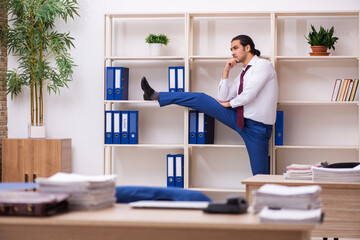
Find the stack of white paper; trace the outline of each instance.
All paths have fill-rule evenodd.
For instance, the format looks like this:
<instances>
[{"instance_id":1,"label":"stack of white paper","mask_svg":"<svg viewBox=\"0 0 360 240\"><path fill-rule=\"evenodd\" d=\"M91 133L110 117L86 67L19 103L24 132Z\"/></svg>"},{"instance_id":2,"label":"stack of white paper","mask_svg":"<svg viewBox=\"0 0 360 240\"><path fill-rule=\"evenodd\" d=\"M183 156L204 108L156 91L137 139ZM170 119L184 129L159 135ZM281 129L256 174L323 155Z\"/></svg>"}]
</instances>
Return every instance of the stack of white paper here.
<instances>
[{"instance_id":1,"label":"stack of white paper","mask_svg":"<svg viewBox=\"0 0 360 240\"><path fill-rule=\"evenodd\" d=\"M305 186L293 187L271 184L266 184L254 192L254 198L253 205L255 212L259 212L263 207L267 206L271 208L300 209L306 210L307 209L315 209L321 207L321 202L319 196L321 191L321 187L316 185L312 186Z\"/></svg>"},{"instance_id":2,"label":"stack of white paper","mask_svg":"<svg viewBox=\"0 0 360 240\"><path fill-rule=\"evenodd\" d=\"M289 166L287 166L287 169L285 173L284 172L284 177L285 179L304 180L311 180L313 175L312 168L312 167L317 166L321 166L321 164L320 162L313 165L296 164L292 164Z\"/></svg>"},{"instance_id":3,"label":"stack of white paper","mask_svg":"<svg viewBox=\"0 0 360 240\"><path fill-rule=\"evenodd\" d=\"M87 176L71 173L58 173L48 178L37 178L36 181L39 185L39 192L48 192L67 193L71 195L68 200L70 209L77 210L93 210L113 206L116 200L115 197L115 175Z\"/></svg>"},{"instance_id":4,"label":"stack of white paper","mask_svg":"<svg viewBox=\"0 0 360 240\"><path fill-rule=\"evenodd\" d=\"M311 180L313 175L311 168L307 170L288 170L284 173L284 177L285 179L302 180Z\"/></svg>"},{"instance_id":5,"label":"stack of white paper","mask_svg":"<svg viewBox=\"0 0 360 240\"><path fill-rule=\"evenodd\" d=\"M315 209L320 209L321 214L321 201L319 196L321 191L321 187L316 185L312 186L300 186L292 187L280 185L270 184L266 184L257 190L253 192L254 199L253 202L253 208L256 213L264 210L266 213L274 211L281 216L286 216L288 210L295 210L299 211L300 216L308 214L306 211L311 211ZM267 215L263 213L260 217L261 221L273 221ZM289 215L289 220L296 222L296 219L291 219L295 216ZM301 223L305 220L299 218L299 223ZM264 219L261 217L264 216Z\"/></svg>"},{"instance_id":6,"label":"stack of white paper","mask_svg":"<svg viewBox=\"0 0 360 240\"><path fill-rule=\"evenodd\" d=\"M305 210L282 209L280 210L275 209L271 209L267 207L264 207L259 214L259 216L261 220L261 222L278 223L286 224L290 223L303 224L314 224L322 222L322 219L323 215L320 208L319 209Z\"/></svg>"},{"instance_id":7,"label":"stack of white paper","mask_svg":"<svg viewBox=\"0 0 360 240\"><path fill-rule=\"evenodd\" d=\"M312 168L313 174L313 181L320 182L360 182L360 165L357 166L353 168L324 168L314 167Z\"/></svg>"}]
</instances>

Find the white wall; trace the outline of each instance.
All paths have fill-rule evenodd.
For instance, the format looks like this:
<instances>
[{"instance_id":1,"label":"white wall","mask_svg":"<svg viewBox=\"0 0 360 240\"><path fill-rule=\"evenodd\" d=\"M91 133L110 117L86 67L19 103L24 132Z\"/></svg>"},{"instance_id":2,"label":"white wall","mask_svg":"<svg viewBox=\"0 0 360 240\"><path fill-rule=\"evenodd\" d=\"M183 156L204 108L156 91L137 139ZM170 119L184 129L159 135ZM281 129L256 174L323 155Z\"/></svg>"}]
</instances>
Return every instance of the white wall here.
<instances>
[{"instance_id":1,"label":"white wall","mask_svg":"<svg viewBox=\"0 0 360 240\"><path fill-rule=\"evenodd\" d=\"M74 21L70 21L68 25L58 24L59 31L70 31L75 40L76 49L70 51L77 65L73 77L74 81L69 84L70 89L62 89L61 95L46 95L44 109L47 138L72 138L73 158L73 172L85 174L102 174L103 168L103 101L102 85L103 69L103 14L113 12L119 13L136 12L190 12L213 11L311 11L360 10L360 0L345 0L341 1L333 0L320 1L306 0L301 1L279 0L254 0L250 1L230 0L216 1L202 0L198 1L190 0L175 1L163 0L142 1L138 0L129 1L119 0L78 0L80 7L79 13L81 17ZM29 90L25 87L22 94L13 100L8 97L8 138L27 138L27 125L30 120ZM16 60L9 55L9 70L16 66Z\"/></svg>"}]
</instances>

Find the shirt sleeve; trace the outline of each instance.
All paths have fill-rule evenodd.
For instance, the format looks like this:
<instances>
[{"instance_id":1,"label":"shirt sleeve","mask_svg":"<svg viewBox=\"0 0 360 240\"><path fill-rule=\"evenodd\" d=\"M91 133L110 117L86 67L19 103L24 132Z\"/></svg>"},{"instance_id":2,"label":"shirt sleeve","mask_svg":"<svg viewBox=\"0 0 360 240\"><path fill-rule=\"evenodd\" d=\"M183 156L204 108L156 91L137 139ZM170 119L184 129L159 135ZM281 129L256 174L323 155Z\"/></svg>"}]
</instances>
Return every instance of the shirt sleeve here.
<instances>
[{"instance_id":1,"label":"shirt sleeve","mask_svg":"<svg viewBox=\"0 0 360 240\"><path fill-rule=\"evenodd\" d=\"M230 101L230 103L231 107L235 108L241 106L243 106L250 102L251 102L255 99L257 95L269 80L270 80L273 73L273 69L270 62L265 62L255 66L252 70L250 76L248 76L248 81L244 87L243 92L239 95L238 95Z\"/></svg>"},{"instance_id":2,"label":"shirt sleeve","mask_svg":"<svg viewBox=\"0 0 360 240\"><path fill-rule=\"evenodd\" d=\"M236 85L235 81L231 84L228 83L228 79L221 79L219 84L218 93L218 99L221 101L229 101L236 97L237 95L236 89Z\"/></svg>"}]
</instances>

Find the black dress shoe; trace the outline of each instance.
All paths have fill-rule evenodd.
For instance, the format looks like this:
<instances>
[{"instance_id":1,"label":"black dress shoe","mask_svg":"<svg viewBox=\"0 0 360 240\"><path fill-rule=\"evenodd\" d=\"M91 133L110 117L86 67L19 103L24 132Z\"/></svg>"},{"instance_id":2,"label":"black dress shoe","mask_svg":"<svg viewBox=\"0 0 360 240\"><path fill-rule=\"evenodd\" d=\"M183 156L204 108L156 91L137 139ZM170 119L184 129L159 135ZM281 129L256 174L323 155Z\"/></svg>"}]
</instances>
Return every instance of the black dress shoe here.
<instances>
[{"instance_id":1,"label":"black dress shoe","mask_svg":"<svg viewBox=\"0 0 360 240\"><path fill-rule=\"evenodd\" d=\"M155 92L154 89L151 88L146 78L147 77L143 77L141 81L141 87L144 92L143 96L144 100L152 100L151 97L151 95Z\"/></svg>"}]
</instances>

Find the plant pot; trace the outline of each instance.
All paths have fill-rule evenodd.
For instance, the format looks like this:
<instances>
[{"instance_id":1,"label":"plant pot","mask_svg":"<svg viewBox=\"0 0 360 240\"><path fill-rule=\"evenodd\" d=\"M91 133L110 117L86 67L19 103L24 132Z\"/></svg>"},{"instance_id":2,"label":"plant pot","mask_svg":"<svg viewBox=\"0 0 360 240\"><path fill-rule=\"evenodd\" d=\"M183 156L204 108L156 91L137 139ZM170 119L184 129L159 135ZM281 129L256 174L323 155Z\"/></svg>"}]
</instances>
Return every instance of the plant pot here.
<instances>
[{"instance_id":1,"label":"plant pot","mask_svg":"<svg viewBox=\"0 0 360 240\"><path fill-rule=\"evenodd\" d=\"M327 56L331 53L327 52L327 47L325 46L311 46L311 48L313 52L309 52L310 56Z\"/></svg>"},{"instance_id":2,"label":"plant pot","mask_svg":"<svg viewBox=\"0 0 360 240\"><path fill-rule=\"evenodd\" d=\"M29 124L28 127L28 138L37 139L45 138L45 126L35 125Z\"/></svg>"},{"instance_id":3,"label":"plant pot","mask_svg":"<svg viewBox=\"0 0 360 240\"><path fill-rule=\"evenodd\" d=\"M158 43L149 43L150 52L150 56L160 56L162 55L163 45L164 44Z\"/></svg>"}]
</instances>

